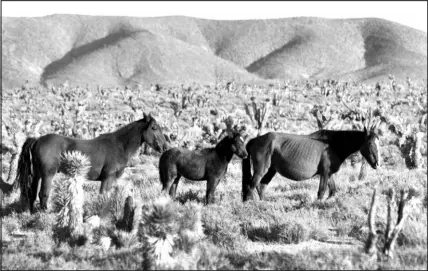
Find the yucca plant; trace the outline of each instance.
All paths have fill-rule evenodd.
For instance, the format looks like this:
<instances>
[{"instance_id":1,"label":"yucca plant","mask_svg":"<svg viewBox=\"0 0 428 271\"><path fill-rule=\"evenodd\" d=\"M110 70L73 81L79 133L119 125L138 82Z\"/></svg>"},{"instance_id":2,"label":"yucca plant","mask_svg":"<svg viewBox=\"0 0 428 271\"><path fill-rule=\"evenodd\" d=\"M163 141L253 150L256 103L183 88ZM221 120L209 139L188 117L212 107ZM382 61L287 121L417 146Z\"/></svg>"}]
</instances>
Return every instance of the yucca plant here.
<instances>
[{"instance_id":1,"label":"yucca plant","mask_svg":"<svg viewBox=\"0 0 428 271\"><path fill-rule=\"evenodd\" d=\"M179 235L178 242L177 246L182 250L189 253L195 245L199 240L204 237L202 222L201 205L195 202L189 202L184 205L184 212L180 212L179 225Z\"/></svg>"},{"instance_id":2,"label":"yucca plant","mask_svg":"<svg viewBox=\"0 0 428 271\"><path fill-rule=\"evenodd\" d=\"M172 263L172 259L171 255L177 235L178 226L177 221L177 207L176 203L172 202L170 198L166 196L162 196L155 201L152 205L151 208L143 213L143 224L141 225L140 238L143 242L143 251L145 259L143 265L144 268L151 267L149 266Z\"/></svg>"},{"instance_id":3,"label":"yucca plant","mask_svg":"<svg viewBox=\"0 0 428 271\"><path fill-rule=\"evenodd\" d=\"M135 246L139 244L139 241L137 236L135 233L122 230L117 230L117 228L114 232L115 242L117 247L121 248L122 247L126 248L130 248Z\"/></svg>"},{"instance_id":4,"label":"yucca plant","mask_svg":"<svg viewBox=\"0 0 428 271\"><path fill-rule=\"evenodd\" d=\"M62 180L55 182L53 190L53 211L57 213L56 224L57 228L68 228L72 235L81 234L83 231L83 209L84 195L83 184L89 171L91 166L89 157L77 151L71 151L73 152L68 152L62 155L60 169L66 175L65 180Z\"/></svg>"}]
</instances>

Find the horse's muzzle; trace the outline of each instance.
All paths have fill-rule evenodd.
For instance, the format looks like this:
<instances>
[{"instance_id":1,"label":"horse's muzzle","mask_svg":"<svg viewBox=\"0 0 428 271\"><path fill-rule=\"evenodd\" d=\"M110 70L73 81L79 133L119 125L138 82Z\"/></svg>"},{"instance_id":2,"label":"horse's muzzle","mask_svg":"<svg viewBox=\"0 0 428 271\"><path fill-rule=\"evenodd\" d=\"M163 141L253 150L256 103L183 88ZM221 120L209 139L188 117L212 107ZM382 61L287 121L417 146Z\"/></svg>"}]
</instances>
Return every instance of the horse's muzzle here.
<instances>
[{"instance_id":1,"label":"horse's muzzle","mask_svg":"<svg viewBox=\"0 0 428 271\"><path fill-rule=\"evenodd\" d=\"M156 146L156 150L160 153L162 153L169 149L167 145L165 144L162 146Z\"/></svg>"},{"instance_id":2,"label":"horse's muzzle","mask_svg":"<svg viewBox=\"0 0 428 271\"><path fill-rule=\"evenodd\" d=\"M161 150L161 152L164 152L170 149L170 144L167 142L166 142L162 145Z\"/></svg>"}]
</instances>

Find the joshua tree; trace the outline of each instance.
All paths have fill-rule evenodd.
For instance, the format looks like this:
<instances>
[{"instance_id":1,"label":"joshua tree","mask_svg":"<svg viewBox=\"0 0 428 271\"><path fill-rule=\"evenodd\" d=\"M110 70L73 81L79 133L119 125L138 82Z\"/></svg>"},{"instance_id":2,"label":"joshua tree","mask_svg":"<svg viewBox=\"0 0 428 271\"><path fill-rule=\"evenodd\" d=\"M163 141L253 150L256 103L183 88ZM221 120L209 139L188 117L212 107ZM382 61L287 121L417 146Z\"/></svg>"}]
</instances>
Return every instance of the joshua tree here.
<instances>
[{"instance_id":1,"label":"joshua tree","mask_svg":"<svg viewBox=\"0 0 428 271\"><path fill-rule=\"evenodd\" d=\"M404 191L403 188L400 192L400 198L398 204L398 216L396 220L392 219L393 214L394 204L396 203L394 190L391 187L387 193L388 206L387 213L387 223L385 233L384 232L385 238L384 245L382 251L382 253L390 258L393 258L393 253L395 244L399 234L403 227L407 215L405 208L406 203L417 193L413 189L409 189L409 191ZM373 193L372 200L368 216L369 234L368 238L366 242L365 249L366 253L370 254L374 254L378 252L376 244L377 244L378 236L375 225L375 217L377 205L376 188Z\"/></svg>"},{"instance_id":2,"label":"joshua tree","mask_svg":"<svg viewBox=\"0 0 428 271\"><path fill-rule=\"evenodd\" d=\"M276 91L274 94L273 92L273 98L272 100L273 106L278 106L282 103L283 97L283 95L282 94L278 94Z\"/></svg>"},{"instance_id":3,"label":"joshua tree","mask_svg":"<svg viewBox=\"0 0 428 271\"><path fill-rule=\"evenodd\" d=\"M261 135L262 133L263 128L266 126L266 122L270 115L272 111L272 108L270 104L266 101L262 103L257 104L254 97L251 98L252 102L252 103L245 104L245 110L247 114L250 118L255 127L258 131L258 135Z\"/></svg>"},{"instance_id":4,"label":"joshua tree","mask_svg":"<svg viewBox=\"0 0 428 271\"><path fill-rule=\"evenodd\" d=\"M419 131L417 125L413 124L402 125L399 123L391 123L389 129L399 137L396 143L405 159L406 166L410 169L416 168L418 169L422 167L422 163L421 150L423 133Z\"/></svg>"},{"instance_id":5,"label":"joshua tree","mask_svg":"<svg viewBox=\"0 0 428 271\"><path fill-rule=\"evenodd\" d=\"M11 156L8 173L6 180L6 184L11 184L16 177L17 170L19 158L19 151L25 140L25 136L23 133L16 131L18 130L14 127L8 127L13 131L12 134L13 138L12 139L13 146L12 148L8 148L8 150L11 154ZM18 181L17 183L16 181L8 192L11 192L12 189L15 188L19 187Z\"/></svg>"}]
</instances>

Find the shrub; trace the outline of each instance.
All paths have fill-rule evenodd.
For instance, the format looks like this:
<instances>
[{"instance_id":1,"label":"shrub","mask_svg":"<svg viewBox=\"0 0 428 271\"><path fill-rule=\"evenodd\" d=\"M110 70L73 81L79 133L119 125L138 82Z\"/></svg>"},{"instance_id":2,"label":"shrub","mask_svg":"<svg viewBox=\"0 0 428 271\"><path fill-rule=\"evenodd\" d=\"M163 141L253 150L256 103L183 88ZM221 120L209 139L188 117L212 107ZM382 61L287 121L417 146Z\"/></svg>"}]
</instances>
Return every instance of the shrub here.
<instances>
[{"instance_id":1,"label":"shrub","mask_svg":"<svg viewBox=\"0 0 428 271\"><path fill-rule=\"evenodd\" d=\"M244 226L243 230L250 240L255 241L260 241L269 242L273 241L280 242L288 244L296 244L308 240L309 236L309 229L305 226L300 223L296 222L276 223L266 223L254 222L248 224Z\"/></svg>"},{"instance_id":2,"label":"shrub","mask_svg":"<svg viewBox=\"0 0 428 271\"><path fill-rule=\"evenodd\" d=\"M57 213L56 227L61 228L67 228L73 234L78 234L82 232L83 216L83 211L84 193L82 185L90 168L90 161L88 157L76 151L74 152L65 153L62 157L60 168L60 170L66 173L66 179L54 183L53 195L53 211Z\"/></svg>"}]
</instances>

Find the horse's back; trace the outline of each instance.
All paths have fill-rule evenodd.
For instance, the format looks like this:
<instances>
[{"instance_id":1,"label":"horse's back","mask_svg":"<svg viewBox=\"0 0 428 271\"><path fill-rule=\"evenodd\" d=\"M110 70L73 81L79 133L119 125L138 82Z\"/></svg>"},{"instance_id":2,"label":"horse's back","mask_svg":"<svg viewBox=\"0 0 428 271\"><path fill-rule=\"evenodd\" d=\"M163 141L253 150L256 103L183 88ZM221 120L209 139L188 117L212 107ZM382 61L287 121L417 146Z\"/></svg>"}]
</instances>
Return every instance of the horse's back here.
<instances>
[{"instance_id":1,"label":"horse's back","mask_svg":"<svg viewBox=\"0 0 428 271\"><path fill-rule=\"evenodd\" d=\"M161 176L165 172L169 172L173 171L178 173L186 178L193 180L199 180L205 177L205 172L206 166L209 156L210 151L206 149L200 150L189 150L184 148L176 147L168 150L164 152L161 156L159 163L159 169Z\"/></svg>"},{"instance_id":2,"label":"horse's back","mask_svg":"<svg viewBox=\"0 0 428 271\"><path fill-rule=\"evenodd\" d=\"M38 139L35 146L35 153L45 164L49 161L58 163L61 155L66 152L74 151L78 151L86 155L91 159L91 163L95 163L103 157L107 155L107 149L102 147L102 142L97 142L100 140L89 140L77 139L56 134L46 134ZM111 150L114 148L113 146Z\"/></svg>"},{"instance_id":3,"label":"horse's back","mask_svg":"<svg viewBox=\"0 0 428 271\"><path fill-rule=\"evenodd\" d=\"M247 151L253 155L257 155L262 152L264 153L268 152L270 155L272 150L272 147L277 137L277 133L273 132L270 132L263 135L254 138L248 141L247 146Z\"/></svg>"},{"instance_id":4,"label":"horse's back","mask_svg":"<svg viewBox=\"0 0 428 271\"><path fill-rule=\"evenodd\" d=\"M73 150L79 151L87 155L91 155L91 146L95 145L97 141L91 140L86 140L73 138L56 134L47 134L40 137L37 142L38 150L44 153L48 153L51 155L58 155L68 151L75 151ZM95 148L99 149L98 147Z\"/></svg>"},{"instance_id":5,"label":"horse's back","mask_svg":"<svg viewBox=\"0 0 428 271\"><path fill-rule=\"evenodd\" d=\"M47 134L45 135L40 137L37 141L35 145L35 149L38 154L42 156L51 156L55 157L60 154L67 149L68 146L72 143L70 139L66 137L56 134Z\"/></svg>"}]
</instances>

